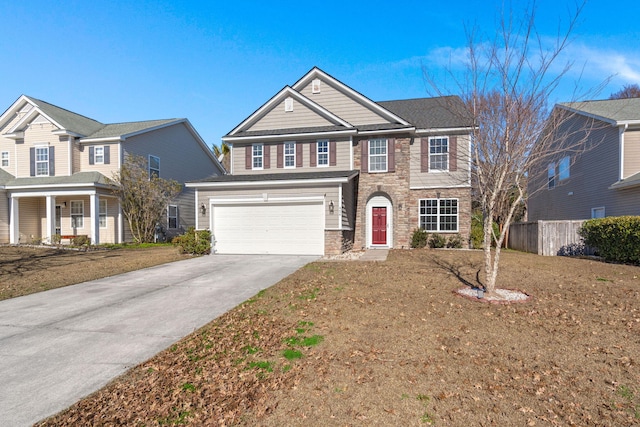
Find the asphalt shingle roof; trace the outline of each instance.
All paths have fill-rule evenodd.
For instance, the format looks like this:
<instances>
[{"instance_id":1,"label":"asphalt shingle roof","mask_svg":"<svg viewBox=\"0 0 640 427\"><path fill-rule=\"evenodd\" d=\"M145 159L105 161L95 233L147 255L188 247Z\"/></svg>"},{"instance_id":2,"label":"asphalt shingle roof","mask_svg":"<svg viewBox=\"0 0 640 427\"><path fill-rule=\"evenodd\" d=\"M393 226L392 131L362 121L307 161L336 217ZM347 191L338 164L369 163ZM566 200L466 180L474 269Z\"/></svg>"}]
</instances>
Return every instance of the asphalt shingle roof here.
<instances>
[{"instance_id":1,"label":"asphalt shingle roof","mask_svg":"<svg viewBox=\"0 0 640 427\"><path fill-rule=\"evenodd\" d=\"M8 182L14 179L14 176L11 174L0 168L0 186L4 185Z\"/></svg>"},{"instance_id":2,"label":"asphalt shingle roof","mask_svg":"<svg viewBox=\"0 0 640 427\"><path fill-rule=\"evenodd\" d=\"M82 135L90 135L105 126L104 124L92 119L64 109L35 98L26 96L35 104L48 116L69 131Z\"/></svg>"},{"instance_id":3,"label":"asphalt shingle roof","mask_svg":"<svg viewBox=\"0 0 640 427\"><path fill-rule=\"evenodd\" d=\"M105 125L99 130L86 136L90 138L96 138L117 137L141 131L159 126L179 120L180 119L164 119L162 120L155 120L135 122L129 122Z\"/></svg>"},{"instance_id":4,"label":"asphalt shingle roof","mask_svg":"<svg viewBox=\"0 0 640 427\"><path fill-rule=\"evenodd\" d=\"M79 172L69 176L55 176L31 177L13 178L4 184L9 187L18 186L36 186L53 185L86 184L108 184L106 177L101 173L94 171L90 171L86 172Z\"/></svg>"},{"instance_id":5,"label":"asphalt shingle roof","mask_svg":"<svg viewBox=\"0 0 640 427\"><path fill-rule=\"evenodd\" d=\"M470 118L461 99L457 96L442 96L444 97L424 98L419 98L404 100L386 101L376 102L381 106L407 121L420 129L448 128L469 127L472 123Z\"/></svg>"},{"instance_id":6,"label":"asphalt shingle roof","mask_svg":"<svg viewBox=\"0 0 640 427\"><path fill-rule=\"evenodd\" d=\"M197 181L193 181L193 183L222 182L220 183L243 182L272 181L285 180L313 180L320 179L343 178L351 178L358 175L359 171L355 170L349 170L345 171L320 171L293 173L254 174L246 175L229 175L213 176Z\"/></svg>"},{"instance_id":7,"label":"asphalt shingle roof","mask_svg":"<svg viewBox=\"0 0 640 427\"><path fill-rule=\"evenodd\" d=\"M603 100L579 102L562 103L559 105L566 107L592 115L619 122L640 120L640 98L627 98L625 99Z\"/></svg>"}]
</instances>

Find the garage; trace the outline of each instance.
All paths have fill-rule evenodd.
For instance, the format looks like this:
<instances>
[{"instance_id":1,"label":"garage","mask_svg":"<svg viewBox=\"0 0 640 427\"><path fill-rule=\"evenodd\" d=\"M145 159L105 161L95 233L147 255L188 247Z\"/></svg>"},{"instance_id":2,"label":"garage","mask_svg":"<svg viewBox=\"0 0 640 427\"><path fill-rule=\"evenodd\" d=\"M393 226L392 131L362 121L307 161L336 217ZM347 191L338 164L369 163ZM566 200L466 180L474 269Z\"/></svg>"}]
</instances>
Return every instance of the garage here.
<instances>
[{"instance_id":1,"label":"garage","mask_svg":"<svg viewBox=\"0 0 640 427\"><path fill-rule=\"evenodd\" d=\"M268 200L237 200L211 201L211 216L215 245L215 253L222 254L279 254L324 255L324 197L310 197L281 200L276 199Z\"/></svg>"}]
</instances>

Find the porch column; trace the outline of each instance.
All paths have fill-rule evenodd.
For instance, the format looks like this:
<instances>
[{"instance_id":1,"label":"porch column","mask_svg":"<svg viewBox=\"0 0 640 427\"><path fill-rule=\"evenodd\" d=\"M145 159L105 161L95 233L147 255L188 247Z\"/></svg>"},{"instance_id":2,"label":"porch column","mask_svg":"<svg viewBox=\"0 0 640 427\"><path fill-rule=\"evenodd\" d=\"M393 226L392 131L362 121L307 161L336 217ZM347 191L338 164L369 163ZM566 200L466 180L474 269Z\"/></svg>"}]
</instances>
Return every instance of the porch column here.
<instances>
[{"instance_id":1,"label":"porch column","mask_svg":"<svg viewBox=\"0 0 640 427\"><path fill-rule=\"evenodd\" d=\"M99 196L96 194L90 194L90 216L91 232L90 239L92 244L96 245L100 243L99 234Z\"/></svg>"},{"instance_id":2,"label":"porch column","mask_svg":"<svg viewBox=\"0 0 640 427\"><path fill-rule=\"evenodd\" d=\"M51 239L55 233L55 196L48 195L46 198L46 228L43 236L42 237L43 242L51 244L53 240Z\"/></svg>"},{"instance_id":3,"label":"porch column","mask_svg":"<svg viewBox=\"0 0 640 427\"><path fill-rule=\"evenodd\" d=\"M19 244L19 198L11 196L10 201L10 217L9 221L10 225L10 244Z\"/></svg>"}]
</instances>

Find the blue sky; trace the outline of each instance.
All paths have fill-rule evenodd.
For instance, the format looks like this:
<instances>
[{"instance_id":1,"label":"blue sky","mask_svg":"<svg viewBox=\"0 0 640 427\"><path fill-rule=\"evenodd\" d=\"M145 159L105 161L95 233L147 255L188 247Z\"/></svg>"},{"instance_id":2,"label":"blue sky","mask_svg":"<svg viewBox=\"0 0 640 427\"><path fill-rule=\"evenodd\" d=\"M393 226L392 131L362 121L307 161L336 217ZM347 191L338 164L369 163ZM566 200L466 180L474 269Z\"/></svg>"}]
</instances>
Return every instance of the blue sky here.
<instances>
[{"instance_id":1,"label":"blue sky","mask_svg":"<svg viewBox=\"0 0 640 427\"><path fill-rule=\"evenodd\" d=\"M483 34L495 34L496 15L503 0L413 1L378 2L326 0L322 2L256 1L221 2L217 1L51 1L34 0L27 2L1 2L0 53L3 65L0 69L0 110L7 108L23 93L106 123L178 117L187 117L209 145L219 143L222 137L286 85L292 85L315 65L375 101L413 98L429 96L423 76L423 68L440 75L449 57L466 46L465 25L476 25ZM588 1L563 60L575 63L553 101L569 101L577 77L582 88L594 87L612 75L612 81L595 97L605 98L626 84L640 83L640 27L636 24L640 5L637 0ZM565 23L575 1L545 0L537 2L538 31L544 36L555 36L559 23Z\"/></svg>"}]
</instances>

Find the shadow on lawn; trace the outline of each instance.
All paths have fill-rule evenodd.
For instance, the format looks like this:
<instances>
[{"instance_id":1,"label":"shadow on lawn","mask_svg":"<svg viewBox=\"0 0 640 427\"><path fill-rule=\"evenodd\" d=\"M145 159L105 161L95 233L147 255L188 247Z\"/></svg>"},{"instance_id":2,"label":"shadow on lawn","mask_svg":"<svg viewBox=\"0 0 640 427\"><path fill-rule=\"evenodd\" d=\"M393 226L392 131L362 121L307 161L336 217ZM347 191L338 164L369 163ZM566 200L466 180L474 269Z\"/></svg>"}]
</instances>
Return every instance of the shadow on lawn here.
<instances>
[{"instance_id":1,"label":"shadow on lawn","mask_svg":"<svg viewBox=\"0 0 640 427\"><path fill-rule=\"evenodd\" d=\"M485 288L485 287L480 278L481 269L473 263L469 262L466 265L462 260L459 262L452 262L438 257L434 255L432 259L435 265L452 274L463 284L473 289L481 288ZM475 283L465 277L473 274L472 272L464 273L463 269L475 270Z\"/></svg>"},{"instance_id":2,"label":"shadow on lawn","mask_svg":"<svg viewBox=\"0 0 640 427\"><path fill-rule=\"evenodd\" d=\"M90 261L94 259L98 256L103 259L106 256L117 256L117 254L91 253L60 249L29 249L17 247L9 247L5 248L0 248L0 275L8 274L21 276L28 272L39 271L58 266L72 266L79 269L78 262Z\"/></svg>"}]
</instances>

